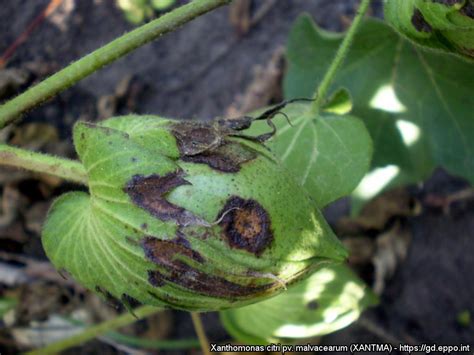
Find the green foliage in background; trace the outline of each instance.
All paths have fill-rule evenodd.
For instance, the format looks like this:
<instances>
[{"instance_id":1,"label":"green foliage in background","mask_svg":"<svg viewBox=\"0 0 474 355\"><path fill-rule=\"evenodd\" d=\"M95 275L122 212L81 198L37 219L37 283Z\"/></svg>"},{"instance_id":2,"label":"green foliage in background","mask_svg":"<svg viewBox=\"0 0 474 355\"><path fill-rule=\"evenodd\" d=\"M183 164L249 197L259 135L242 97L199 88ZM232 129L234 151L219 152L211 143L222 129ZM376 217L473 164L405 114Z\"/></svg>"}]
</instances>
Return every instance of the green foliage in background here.
<instances>
[{"instance_id":1,"label":"green foliage in background","mask_svg":"<svg viewBox=\"0 0 474 355\"><path fill-rule=\"evenodd\" d=\"M328 104L325 111L320 115L311 113L310 105L304 104L292 104L282 111L288 118L277 116L274 120L277 130L275 135L267 144L272 151L279 157L284 165L307 190L320 208L341 197L351 193L369 169L372 152L372 141L362 120L351 115L337 115L332 112L346 112L351 106L347 91L339 91ZM255 122L249 131L253 134L260 134L269 130L267 122ZM307 94L298 97L307 97L311 95Z\"/></svg>"},{"instance_id":2,"label":"green foliage in background","mask_svg":"<svg viewBox=\"0 0 474 355\"><path fill-rule=\"evenodd\" d=\"M474 85L474 71L469 63L451 55L426 51L404 39L383 22L372 19L365 21L359 30L349 53L333 84L334 89L343 87L350 91L353 102L352 114L363 120L374 142L374 157L372 161L372 169L382 168L389 173L382 185L360 186L356 192L358 198L369 199L382 189L396 184L418 182L428 177L436 165L444 167L453 174L474 181L474 110L474 97L471 92ZM288 53L289 69L284 81L284 90L286 98L308 97L322 78L344 35L327 32L319 28L308 15L303 15L297 21L291 31L288 43ZM351 144L360 137L353 134L345 144Z\"/></svg>"}]
</instances>

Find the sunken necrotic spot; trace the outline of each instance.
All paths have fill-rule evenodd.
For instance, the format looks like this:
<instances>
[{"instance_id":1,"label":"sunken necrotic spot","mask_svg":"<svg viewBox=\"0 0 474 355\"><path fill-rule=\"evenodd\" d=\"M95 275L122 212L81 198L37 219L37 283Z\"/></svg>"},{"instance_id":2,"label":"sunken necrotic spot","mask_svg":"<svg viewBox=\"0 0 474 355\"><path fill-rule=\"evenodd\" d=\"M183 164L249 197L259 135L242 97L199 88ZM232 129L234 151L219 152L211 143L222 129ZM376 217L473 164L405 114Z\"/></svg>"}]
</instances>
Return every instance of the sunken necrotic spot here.
<instances>
[{"instance_id":1,"label":"sunken necrotic spot","mask_svg":"<svg viewBox=\"0 0 474 355\"><path fill-rule=\"evenodd\" d=\"M246 200L234 195L227 202L218 215L218 220L222 220L219 224L222 228L224 236L231 247L246 250L258 256L270 245L273 240L273 235L271 229L271 223L270 218L267 212L257 201L250 199Z\"/></svg>"},{"instance_id":2,"label":"sunken necrotic spot","mask_svg":"<svg viewBox=\"0 0 474 355\"><path fill-rule=\"evenodd\" d=\"M242 164L256 158L257 157L256 153L247 149L238 143L226 142L217 148L192 156L183 156L181 159L186 162L206 164L213 169L227 173L235 173L240 171Z\"/></svg>"},{"instance_id":3,"label":"sunken necrotic spot","mask_svg":"<svg viewBox=\"0 0 474 355\"><path fill-rule=\"evenodd\" d=\"M201 254L193 250L188 242L180 237L174 240L169 240L165 241L152 237L145 237L142 241L142 245L147 259L160 267L160 270L148 270L148 280L151 285L155 287L161 287L167 284L174 284L193 292L204 295L223 298L236 297L246 297L261 293L276 285L273 283L262 285L241 285L227 280L221 277L208 274L200 270L189 265L186 261L193 260L199 264L203 264L205 261Z\"/></svg>"},{"instance_id":4,"label":"sunken necrotic spot","mask_svg":"<svg viewBox=\"0 0 474 355\"><path fill-rule=\"evenodd\" d=\"M317 300L312 300L306 304L307 309L311 310L315 310L319 308L319 304L318 304Z\"/></svg>"},{"instance_id":5,"label":"sunken necrotic spot","mask_svg":"<svg viewBox=\"0 0 474 355\"><path fill-rule=\"evenodd\" d=\"M165 195L178 186L191 184L183 178L184 173L181 169L176 171L162 176L155 174L147 176L141 175L134 175L124 188L125 193L127 193L134 204L144 209L156 217L163 221L175 220L180 225L184 226L193 224L206 225L206 222L183 208L175 205L167 201Z\"/></svg>"},{"instance_id":6,"label":"sunken necrotic spot","mask_svg":"<svg viewBox=\"0 0 474 355\"><path fill-rule=\"evenodd\" d=\"M425 20L423 15L419 9L415 9L411 19L411 21L416 30L420 32L424 32L428 33L432 32L432 28L429 23Z\"/></svg>"},{"instance_id":7,"label":"sunken necrotic spot","mask_svg":"<svg viewBox=\"0 0 474 355\"><path fill-rule=\"evenodd\" d=\"M156 264L164 267L173 268L179 256L180 257L185 257L193 260L199 263L203 263L204 261L203 257L197 252L193 250L187 241L183 241L181 237L173 240L162 240L152 237L146 237L142 239L141 244L147 259Z\"/></svg>"},{"instance_id":8,"label":"sunken necrotic spot","mask_svg":"<svg viewBox=\"0 0 474 355\"><path fill-rule=\"evenodd\" d=\"M148 275L149 282L156 287L161 287L169 283L177 285L185 289L202 295L226 299L231 298L244 298L264 294L268 290L274 287L279 287L280 285L275 283L271 283L263 285L243 285L232 282L220 277L207 274L204 272L191 267L183 262L179 261L175 264L176 268L169 270L166 273L155 270L149 270Z\"/></svg>"}]
</instances>

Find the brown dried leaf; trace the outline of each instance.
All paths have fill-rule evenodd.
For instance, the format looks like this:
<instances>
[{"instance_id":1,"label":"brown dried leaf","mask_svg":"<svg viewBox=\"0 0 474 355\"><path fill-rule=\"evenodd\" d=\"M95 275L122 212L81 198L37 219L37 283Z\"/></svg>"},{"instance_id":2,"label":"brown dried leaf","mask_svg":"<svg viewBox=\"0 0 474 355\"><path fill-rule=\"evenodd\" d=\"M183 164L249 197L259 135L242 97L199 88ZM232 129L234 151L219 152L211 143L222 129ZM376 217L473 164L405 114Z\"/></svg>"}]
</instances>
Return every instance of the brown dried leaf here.
<instances>
[{"instance_id":1,"label":"brown dried leaf","mask_svg":"<svg viewBox=\"0 0 474 355\"><path fill-rule=\"evenodd\" d=\"M239 36L245 35L249 31L251 24L251 0L239 0L232 2L229 8L229 20L232 25Z\"/></svg>"},{"instance_id":2,"label":"brown dried leaf","mask_svg":"<svg viewBox=\"0 0 474 355\"><path fill-rule=\"evenodd\" d=\"M21 198L20 194L17 189L10 184L4 186L3 190L2 199L0 219L0 228L6 227L12 223L16 218L21 205Z\"/></svg>"},{"instance_id":3,"label":"brown dried leaf","mask_svg":"<svg viewBox=\"0 0 474 355\"><path fill-rule=\"evenodd\" d=\"M375 230L382 231L394 218L411 216L419 214L420 210L420 204L408 192L405 188L398 188L385 192L368 203L362 210L359 216L355 218L342 218L337 225L337 229L340 234L349 235L357 235L369 230Z\"/></svg>"},{"instance_id":4,"label":"brown dried leaf","mask_svg":"<svg viewBox=\"0 0 474 355\"><path fill-rule=\"evenodd\" d=\"M426 205L433 208L438 208L442 209L445 216L450 214L451 207L453 203L474 199L474 188L469 187L448 195L440 195L430 194L425 197L423 202Z\"/></svg>"},{"instance_id":5,"label":"brown dried leaf","mask_svg":"<svg viewBox=\"0 0 474 355\"><path fill-rule=\"evenodd\" d=\"M374 239L362 235L360 236L348 237L343 240L343 243L349 251L348 263L353 266L359 265L363 265L367 264L371 262L376 249L375 243Z\"/></svg>"},{"instance_id":6,"label":"brown dried leaf","mask_svg":"<svg viewBox=\"0 0 474 355\"><path fill-rule=\"evenodd\" d=\"M272 99L281 99L281 81L284 69L284 47L278 47L274 52L269 62L263 67L260 66L256 67L254 78L250 85L247 88L243 96L227 110L226 117L237 117L242 116L247 113L268 105Z\"/></svg>"},{"instance_id":7,"label":"brown dried leaf","mask_svg":"<svg viewBox=\"0 0 474 355\"><path fill-rule=\"evenodd\" d=\"M411 231L397 222L390 230L378 236L376 243L376 252L372 259L375 269L375 278L373 288L374 292L378 294L382 293L384 289L386 280L392 277L398 265L406 258L407 252L411 239Z\"/></svg>"}]
</instances>

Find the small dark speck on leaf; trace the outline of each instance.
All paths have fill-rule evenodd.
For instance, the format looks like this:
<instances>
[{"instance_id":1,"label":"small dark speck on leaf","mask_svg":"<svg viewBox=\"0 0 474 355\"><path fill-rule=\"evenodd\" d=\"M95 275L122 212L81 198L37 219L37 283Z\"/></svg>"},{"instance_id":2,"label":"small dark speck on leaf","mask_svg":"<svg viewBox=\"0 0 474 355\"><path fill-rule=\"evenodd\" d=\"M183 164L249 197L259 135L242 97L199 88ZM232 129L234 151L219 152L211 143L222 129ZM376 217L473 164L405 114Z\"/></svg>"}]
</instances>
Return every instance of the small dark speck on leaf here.
<instances>
[{"instance_id":1,"label":"small dark speck on leaf","mask_svg":"<svg viewBox=\"0 0 474 355\"><path fill-rule=\"evenodd\" d=\"M130 245L134 246L138 246L140 245L139 241L136 240L129 236L126 236L126 240Z\"/></svg>"},{"instance_id":2,"label":"small dark speck on leaf","mask_svg":"<svg viewBox=\"0 0 474 355\"><path fill-rule=\"evenodd\" d=\"M318 302L316 301L318 300L313 300L309 302L306 305L306 307L310 310L316 310L319 306Z\"/></svg>"}]
</instances>

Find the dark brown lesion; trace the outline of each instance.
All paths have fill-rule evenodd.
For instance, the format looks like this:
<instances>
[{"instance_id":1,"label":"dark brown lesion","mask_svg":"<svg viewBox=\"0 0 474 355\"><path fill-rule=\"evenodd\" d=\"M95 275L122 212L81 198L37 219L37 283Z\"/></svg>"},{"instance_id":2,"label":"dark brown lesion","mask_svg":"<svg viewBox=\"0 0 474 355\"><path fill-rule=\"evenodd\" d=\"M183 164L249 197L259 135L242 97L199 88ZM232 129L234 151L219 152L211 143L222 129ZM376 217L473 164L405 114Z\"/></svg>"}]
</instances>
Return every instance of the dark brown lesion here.
<instances>
[{"instance_id":1,"label":"dark brown lesion","mask_svg":"<svg viewBox=\"0 0 474 355\"><path fill-rule=\"evenodd\" d=\"M198 263L203 263L204 260L200 253L194 251L187 240L181 237L171 240L163 240L153 237L146 237L142 239L141 244L147 259L155 264L168 268L173 268L178 258L183 257L194 260Z\"/></svg>"},{"instance_id":2,"label":"dark brown lesion","mask_svg":"<svg viewBox=\"0 0 474 355\"><path fill-rule=\"evenodd\" d=\"M306 305L307 309L312 310L317 310L319 308L319 304L317 300L318 299L316 299L309 301Z\"/></svg>"},{"instance_id":3,"label":"dark brown lesion","mask_svg":"<svg viewBox=\"0 0 474 355\"><path fill-rule=\"evenodd\" d=\"M191 184L183 178L184 174L183 170L179 170L163 175L154 174L146 176L142 175L134 175L124 188L124 192L128 194L134 204L146 210L154 216L163 221L175 220L179 225L184 226L194 224L207 225L206 222L183 208L173 204L167 200L165 195L177 187Z\"/></svg>"},{"instance_id":4,"label":"dark brown lesion","mask_svg":"<svg viewBox=\"0 0 474 355\"><path fill-rule=\"evenodd\" d=\"M419 9L415 8L415 9L412 16L411 21L416 30L420 32L431 33L433 30L431 26L425 19L423 15Z\"/></svg>"},{"instance_id":5,"label":"dark brown lesion","mask_svg":"<svg viewBox=\"0 0 474 355\"><path fill-rule=\"evenodd\" d=\"M222 227L222 234L231 247L246 250L258 256L262 254L269 246L273 242L273 237L270 218L267 212L257 201L250 199L243 199L237 196L233 196L227 202L220 212L218 218L220 221L219 225Z\"/></svg>"},{"instance_id":6,"label":"dark brown lesion","mask_svg":"<svg viewBox=\"0 0 474 355\"><path fill-rule=\"evenodd\" d=\"M149 283L156 287L161 287L169 283L181 286L185 289L195 292L202 295L221 298L239 298L259 295L265 293L268 289L281 286L273 282L268 284L260 285L243 285L232 282L220 277L207 274L204 272L190 267L182 262L178 262L175 269L169 270L165 273L157 270L149 270Z\"/></svg>"},{"instance_id":7,"label":"dark brown lesion","mask_svg":"<svg viewBox=\"0 0 474 355\"><path fill-rule=\"evenodd\" d=\"M200 253L194 251L187 240L179 236L176 239L164 241L153 237L147 237L142 240L142 246L144 250L146 258L150 261L159 266L159 269L152 269L148 270L148 280L151 285L155 287L162 287L168 284L174 284L199 294L215 297L225 298L234 297L238 298L263 293L267 290L276 286L274 282L263 285L243 285L232 282L218 276L211 275L190 265L191 260L198 264L204 264L205 260Z\"/></svg>"},{"instance_id":8,"label":"dark brown lesion","mask_svg":"<svg viewBox=\"0 0 474 355\"><path fill-rule=\"evenodd\" d=\"M235 173L240 171L241 165L256 158L257 156L255 152L248 149L237 143L231 142L227 142L213 150L211 150L192 156L182 156L182 161L188 162L205 164L214 169L222 172L231 173Z\"/></svg>"}]
</instances>

